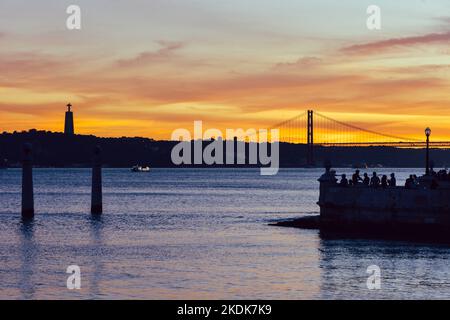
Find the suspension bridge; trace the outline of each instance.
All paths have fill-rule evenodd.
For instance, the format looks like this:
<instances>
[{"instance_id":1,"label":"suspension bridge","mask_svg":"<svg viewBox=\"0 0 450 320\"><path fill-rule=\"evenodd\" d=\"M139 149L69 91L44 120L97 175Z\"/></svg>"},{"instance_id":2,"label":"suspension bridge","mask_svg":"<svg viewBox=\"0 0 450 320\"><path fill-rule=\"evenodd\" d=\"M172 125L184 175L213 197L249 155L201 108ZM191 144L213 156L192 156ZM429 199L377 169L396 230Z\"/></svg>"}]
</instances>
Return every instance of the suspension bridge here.
<instances>
[{"instance_id":1,"label":"suspension bridge","mask_svg":"<svg viewBox=\"0 0 450 320\"><path fill-rule=\"evenodd\" d=\"M270 129L279 129L279 140L283 142L305 144L307 145L307 164L314 164L314 146L329 146L356 147L379 146L386 146L404 148L422 148L426 147L426 140L406 137L376 131L349 123L334 119L321 113L312 110L308 110L296 116L275 125ZM433 148L450 148L450 141L433 141L428 144Z\"/></svg>"}]
</instances>

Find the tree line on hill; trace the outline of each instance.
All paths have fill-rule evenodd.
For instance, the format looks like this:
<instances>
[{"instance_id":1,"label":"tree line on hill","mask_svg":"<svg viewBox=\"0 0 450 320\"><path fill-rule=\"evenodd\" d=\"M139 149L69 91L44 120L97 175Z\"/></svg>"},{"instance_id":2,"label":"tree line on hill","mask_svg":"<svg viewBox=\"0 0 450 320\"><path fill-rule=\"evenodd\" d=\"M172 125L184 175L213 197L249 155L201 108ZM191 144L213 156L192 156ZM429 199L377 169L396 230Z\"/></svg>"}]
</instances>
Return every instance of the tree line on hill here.
<instances>
[{"instance_id":1,"label":"tree line on hill","mask_svg":"<svg viewBox=\"0 0 450 320\"><path fill-rule=\"evenodd\" d=\"M19 167L21 162L23 145L31 142L33 149L33 164L38 167L90 167L92 163L93 151L97 145L101 147L104 167L130 167L134 165L147 165L153 167L175 167L171 159L172 148L179 142L175 141L157 141L152 139L139 137L103 138L90 135L68 135L45 131L30 130L29 131L0 134L0 166ZM421 149L412 149L389 147L332 147L314 146L314 153L315 164L321 167L326 160L330 160L334 167L346 167L353 166L362 167L366 165L370 167L424 167L425 159L425 151ZM307 156L307 146L303 144L280 143L279 150L280 167L305 167ZM450 150L442 149L432 149L429 154L436 167L445 167L450 164ZM182 165L186 167L194 167L208 166L204 165ZM204 147L211 142L204 141ZM250 165L235 165L235 167ZM248 142L245 150L249 149Z\"/></svg>"}]
</instances>

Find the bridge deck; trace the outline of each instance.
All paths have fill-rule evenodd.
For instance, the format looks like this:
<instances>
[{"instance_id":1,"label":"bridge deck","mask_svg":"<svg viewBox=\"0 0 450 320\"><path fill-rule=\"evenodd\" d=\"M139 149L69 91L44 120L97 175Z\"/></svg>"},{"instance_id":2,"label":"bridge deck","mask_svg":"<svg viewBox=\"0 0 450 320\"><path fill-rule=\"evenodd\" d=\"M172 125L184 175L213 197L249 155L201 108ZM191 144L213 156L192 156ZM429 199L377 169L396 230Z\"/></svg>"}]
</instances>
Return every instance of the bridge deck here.
<instances>
[{"instance_id":1,"label":"bridge deck","mask_svg":"<svg viewBox=\"0 0 450 320\"><path fill-rule=\"evenodd\" d=\"M338 143L328 142L326 143L316 142L316 145L327 146L333 146L350 147L355 146L353 147L380 146L402 147L405 148L426 148L426 142L348 142ZM437 142L430 142L429 144L431 148L446 148L446 147L450 148L450 142L446 141L439 141Z\"/></svg>"}]
</instances>

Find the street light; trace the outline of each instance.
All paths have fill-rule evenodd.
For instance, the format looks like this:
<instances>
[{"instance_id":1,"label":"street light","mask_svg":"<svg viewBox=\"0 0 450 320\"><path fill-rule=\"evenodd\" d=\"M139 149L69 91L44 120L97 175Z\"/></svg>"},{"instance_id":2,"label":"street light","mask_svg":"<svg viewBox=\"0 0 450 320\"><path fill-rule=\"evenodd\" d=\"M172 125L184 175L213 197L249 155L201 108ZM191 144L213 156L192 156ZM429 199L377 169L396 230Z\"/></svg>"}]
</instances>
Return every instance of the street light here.
<instances>
[{"instance_id":1,"label":"street light","mask_svg":"<svg viewBox=\"0 0 450 320\"><path fill-rule=\"evenodd\" d=\"M426 138L427 136L426 143L426 175L428 175L430 174L429 165L429 138L431 134L431 130L428 126L425 130Z\"/></svg>"}]
</instances>

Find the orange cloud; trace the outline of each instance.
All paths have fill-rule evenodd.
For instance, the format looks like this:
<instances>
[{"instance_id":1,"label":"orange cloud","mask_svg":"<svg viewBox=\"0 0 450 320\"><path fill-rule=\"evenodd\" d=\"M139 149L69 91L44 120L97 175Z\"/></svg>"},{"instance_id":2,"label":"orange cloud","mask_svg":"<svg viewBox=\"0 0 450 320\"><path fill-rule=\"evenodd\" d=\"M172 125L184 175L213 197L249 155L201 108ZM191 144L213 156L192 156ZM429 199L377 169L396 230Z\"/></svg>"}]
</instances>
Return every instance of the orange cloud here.
<instances>
[{"instance_id":1,"label":"orange cloud","mask_svg":"<svg viewBox=\"0 0 450 320\"><path fill-rule=\"evenodd\" d=\"M346 53L351 54L361 54L365 55L376 54L395 49L401 47L418 45L431 44L448 44L450 41L450 32L443 33L434 33L421 36L408 37L400 38L396 38L368 43L364 44L359 44L346 47L342 48L341 50Z\"/></svg>"},{"instance_id":2,"label":"orange cloud","mask_svg":"<svg viewBox=\"0 0 450 320\"><path fill-rule=\"evenodd\" d=\"M275 66L276 69L300 68L307 68L314 67L319 65L324 61L320 58L316 57L303 57L294 62L290 62L278 63Z\"/></svg>"},{"instance_id":3,"label":"orange cloud","mask_svg":"<svg viewBox=\"0 0 450 320\"><path fill-rule=\"evenodd\" d=\"M38 77L45 74L50 71L51 72L56 69L60 69L68 67L67 61L61 59L57 59L49 55L46 55L33 52L15 52L17 53L5 54L0 54L0 68L1 72L0 77L2 78L9 79L9 77L19 78L28 77Z\"/></svg>"},{"instance_id":4,"label":"orange cloud","mask_svg":"<svg viewBox=\"0 0 450 320\"><path fill-rule=\"evenodd\" d=\"M163 47L156 51L152 52L142 52L137 56L133 58L129 59L121 59L117 61L117 64L122 67L137 67L151 63L157 62L161 62L168 59L174 55L176 51L184 47L186 45L181 42L157 41L157 43Z\"/></svg>"}]
</instances>

